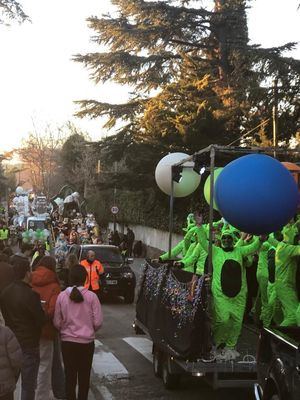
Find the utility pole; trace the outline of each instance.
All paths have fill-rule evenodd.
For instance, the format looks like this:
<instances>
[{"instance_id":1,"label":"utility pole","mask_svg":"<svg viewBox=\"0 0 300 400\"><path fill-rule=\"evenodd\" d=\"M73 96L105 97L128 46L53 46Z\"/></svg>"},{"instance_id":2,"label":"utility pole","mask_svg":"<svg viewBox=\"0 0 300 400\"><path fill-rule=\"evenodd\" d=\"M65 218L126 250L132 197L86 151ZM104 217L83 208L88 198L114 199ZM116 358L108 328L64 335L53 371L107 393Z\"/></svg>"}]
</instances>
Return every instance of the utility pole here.
<instances>
[{"instance_id":1,"label":"utility pole","mask_svg":"<svg viewBox=\"0 0 300 400\"><path fill-rule=\"evenodd\" d=\"M273 146L275 149L278 145L278 80L276 77L273 82L273 107L272 111L273 129ZM274 150L274 158L276 158L276 150Z\"/></svg>"}]
</instances>

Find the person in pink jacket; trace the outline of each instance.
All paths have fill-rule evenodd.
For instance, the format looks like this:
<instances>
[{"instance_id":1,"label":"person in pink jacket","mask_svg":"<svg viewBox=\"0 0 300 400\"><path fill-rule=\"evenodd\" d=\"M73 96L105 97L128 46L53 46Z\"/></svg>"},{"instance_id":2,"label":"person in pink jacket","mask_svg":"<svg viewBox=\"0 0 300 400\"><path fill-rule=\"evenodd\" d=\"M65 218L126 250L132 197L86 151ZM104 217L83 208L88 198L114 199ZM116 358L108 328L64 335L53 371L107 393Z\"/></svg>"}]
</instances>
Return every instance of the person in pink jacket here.
<instances>
[{"instance_id":1,"label":"person in pink jacket","mask_svg":"<svg viewBox=\"0 0 300 400\"><path fill-rule=\"evenodd\" d=\"M87 400L90 382L90 374L94 350L94 346L95 332L99 329L102 324L103 318L100 302L96 294L83 287L87 276L85 268L78 264L71 269L69 279L72 286L65 289L58 297L55 308L54 320L54 324L60 333L62 345L62 354L65 368L67 400ZM76 387L78 383L78 397L76 394Z\"/></svg>"}]
</instances>

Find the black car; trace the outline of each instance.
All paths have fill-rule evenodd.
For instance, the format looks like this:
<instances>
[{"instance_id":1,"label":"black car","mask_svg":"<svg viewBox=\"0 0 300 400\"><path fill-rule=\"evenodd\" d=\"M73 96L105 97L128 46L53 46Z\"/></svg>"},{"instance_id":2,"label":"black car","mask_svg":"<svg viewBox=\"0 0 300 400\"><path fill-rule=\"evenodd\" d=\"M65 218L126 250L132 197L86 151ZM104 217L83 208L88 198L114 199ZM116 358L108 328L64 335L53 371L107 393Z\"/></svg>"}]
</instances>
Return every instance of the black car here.
<instances>
[{"instance_id":1,"label":"black car","mask_svg":"<svg viewBox=\"0 0 300 400\"><path fill-rule=\"evenodd\" d=\"M258 376L258 384L255 385L255 396L256 400L300 400L300 327L278 327L274 329L263 328L260 334L257 356Z\"/></svg>"},{"instance_id":2,"label":"black car","mask_svg":"<svg viewBox=\"0 0 300 400\"><path fill-rule=\"evenodd\" d=\"M123 259L120 250L117 246L107 245L95 245L89 244L87 245L73 245L69 248L69 252L77 255L79 261L86 259L87 253L90 250L95 251L96 259L101 262L104 268L104 272L100 277L101 292L103 295L108 294L113 294L123 296L126 303L130 304L134 302L136 281L135 275L129 264L133 259Z\"/></svg>"}]
</instances>

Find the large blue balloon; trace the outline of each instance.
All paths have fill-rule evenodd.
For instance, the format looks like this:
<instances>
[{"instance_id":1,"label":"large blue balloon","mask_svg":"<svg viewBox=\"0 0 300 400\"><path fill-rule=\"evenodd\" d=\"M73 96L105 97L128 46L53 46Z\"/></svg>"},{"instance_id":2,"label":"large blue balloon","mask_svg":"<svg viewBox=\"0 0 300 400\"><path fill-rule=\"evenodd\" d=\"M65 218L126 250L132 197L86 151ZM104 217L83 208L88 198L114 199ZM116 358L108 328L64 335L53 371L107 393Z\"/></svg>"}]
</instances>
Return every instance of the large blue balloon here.
<instances>
[{"instance_id":1,"label":"large blue balloon","mask_svg":"<svg viewBox=\"0 0 300 400\"><path fill-rule=\"evenodd\" d=\"M216 183L216 190L215 199L222 216L232 225L245 232L259 235L274 232L282 228L293 217L297 210L298 196L298 191L297 186L290 172L277 160L269 156L258 154L251 154L237 159L227 165L220 174Z\"/></svg>"}]
</instances>

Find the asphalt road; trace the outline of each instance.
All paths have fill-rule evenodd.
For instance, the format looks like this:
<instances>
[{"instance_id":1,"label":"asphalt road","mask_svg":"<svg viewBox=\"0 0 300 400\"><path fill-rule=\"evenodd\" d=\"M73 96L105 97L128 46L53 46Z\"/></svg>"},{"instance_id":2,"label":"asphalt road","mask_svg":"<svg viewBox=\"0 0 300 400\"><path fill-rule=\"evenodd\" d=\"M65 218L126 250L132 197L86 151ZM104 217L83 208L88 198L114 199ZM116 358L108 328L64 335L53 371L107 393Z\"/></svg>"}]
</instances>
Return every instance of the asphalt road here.
<instances>
[{"instance_id":1,"label":"asphalt road","mask_svg":"<svg viewBox=\"0 0 300 400\"><path fill-rule=\"evenodd\" d=\"M104 318L104 325L97 334L96 347L93 364L90 400L133 400L137 399L150 400L166 399L183 400L196 400L234 399L253 400L252 390L238 389L223 389L215 392L200 378L183 378L180 388L175 391L167 391L164 387L162 381L154 376L152 365L152 343L147 337L135 334L132 325L135 315L135 305L124 304L122 298L107 299L103 304ZM143 259L134 261L133 268L139 281L142 270Z\"/></svg>"}]
</instances>

